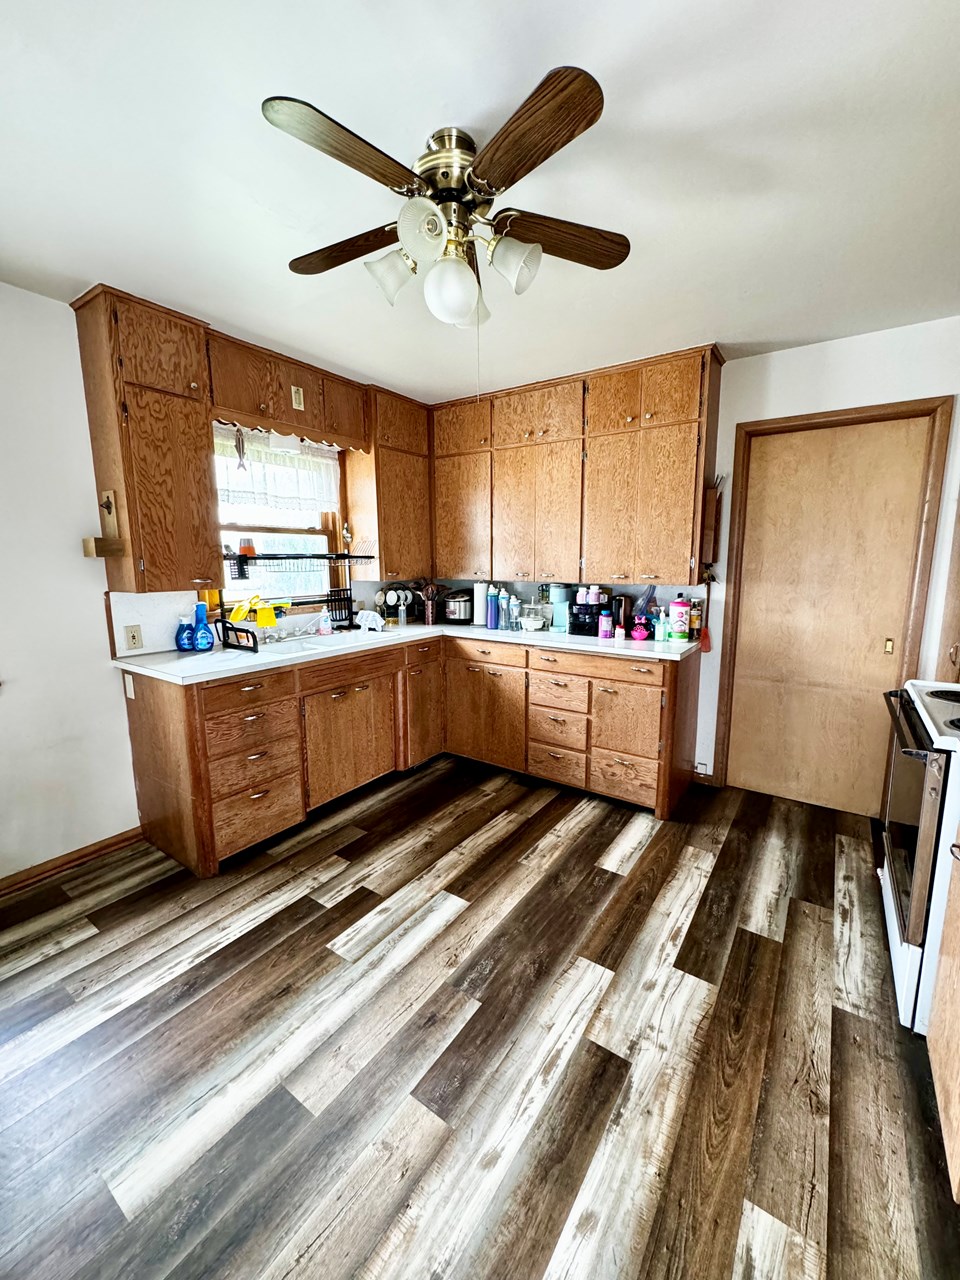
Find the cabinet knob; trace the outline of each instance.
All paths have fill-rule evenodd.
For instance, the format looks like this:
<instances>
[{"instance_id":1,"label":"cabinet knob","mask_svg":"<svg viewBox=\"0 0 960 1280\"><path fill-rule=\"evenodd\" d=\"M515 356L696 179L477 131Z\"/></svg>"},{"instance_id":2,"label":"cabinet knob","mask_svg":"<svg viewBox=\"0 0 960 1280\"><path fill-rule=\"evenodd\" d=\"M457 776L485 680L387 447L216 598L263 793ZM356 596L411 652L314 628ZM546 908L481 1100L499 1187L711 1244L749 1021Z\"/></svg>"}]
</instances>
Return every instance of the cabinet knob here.
<instances>
[{"instance_id":1,"label":"cabinet knob","mask_svg":"<svg viewBox=\"0 0 960 1280\"><path fill-rule=\"evenodd\" d=\"M515 578L519 579L522 578L529 578L530 575L528 571L515 571Z\"/></svg>"},{"instance_id":2,"label":"cabinet knob","mask_svg":"<svg viewBox=\"0 0 960 1280\"><path fill-rule=\"evenodd\" d=\"M625 419L627 423L632 423L635 419L633 415L628 415Z\"/></svg>"},{"instance_id":3,"label":"cabinet knob","mask_svg":"<svg viewBox=\"0 0 960 1280\"><path fill-rule=\"evenodd\" d=\"M648 420L652 418L653 415L652 412L647 412L644 414L644 418Z\"/></svg>"},{"instance_id":4,"label":"cabinet knob","mask_svg":"<svg viewBox=\"0 0 960 1280\"><path fill-rule=\"evenodd\" d=\"M398 577L399 575L398 571L387 571L386 577Z\"/></svg>"},{"instance_id":5,"label":"cabinet knob","mask_svg":"<svg viewBox=\"0 0 960 1280\"><path fill-rule=\"evenodd\" d=\"M418 652L429 652L429 646L427 645L422 646L418 646Z\"/></svg>"},{"instance_id":6,"label":"cabinet knob","mask_svg":"<svg viewBox=\"0 0 960 1280\"><path fill-rule=\"evenodd\" d=\"M634 666L631 670L638 673L648 674L651 673L651 668Z\"/></svg>"},{"instance_id":7,"label":"cabinet knob","mask_svg":"<svg viewBox=\"0 0 960 1280\"><path fill-rule=\"evenodd\" d=\"M257 800L269 794L269 789L265 789L265 790L255 793L250 794L248 798L252 800Z\"/></svg>"},{"instance_id":8,"label":"cabinet knob","mask_svg":"<svg viewBox=\"0 0 960 1280\"><path fill-rule=\"evenodd\" d=\"M267 409L266 404L259 404L259 413L266 413Z\"/></svg>"},{"instance_id":9,"label":"cabinet knob","mask_svg":"<svg viewBox=\"0 0 960 1280\"><path fill-rule=\"evenodd\" d=\"M551 578L555 576L553 572L544 570L541 575L541 577L546 578Z\"/></svg>"},{"instance_id":10,"label":"cabinet knob","mask_svg":"<svg viewBox=\"0 0 960 1280\"><path fill-rule=\"evenodd\" d=\"M466 671L475 673L480 672L483 668L476 666L468 666Z\"/></svg>"},{"instance_id":11,"label":"cabinet knob","mask_svg":"<svg viewBox=\"0 0 960 1280\"><path fill-rule=\"evenodd\" d=\"M533 432L527 431L524 434L523 438L528 440L531 436Z\"/></svg>"},{"instance_id":12,"label":"cabinet knob","mask_svg":"<svg viewBox=\"0 0 960 1280\"><path fill-rule=\"evenodd\" d=\"M537 433L538 437L542 437L545 433L545 429L539 429Z\"/></svg>"},{"instance_id":13,"label":"cabinet knob","mask_svg":"<svg viewBox=\"0 0 960 1280\"><path fill-rule=\"evenodd\" d=\"M486 648L478 648L478 652L482 654L489 655L491 651Z\"/></svg>"},{"instance_id":14,"label":"cabinet knob","mask_svg":"<svg viewBox=\"0 0 960 1280\"><path fill-rule=\"evenodd\" d=\"M195 381L191 381L189 384L189 388L192 390L197 390L199 384Z\"/></svg>"},{"instance_id":15,"label":"cabinet knob","mask_svg":"<svg viewBox=\"0 0 960 1280\"><path fill-rule=\"evenodd\" d=\"M483 445L487 443L487 437L485 437L485 436L480 438L479 442L482 446Z\"/></svg>"}]
</instances>

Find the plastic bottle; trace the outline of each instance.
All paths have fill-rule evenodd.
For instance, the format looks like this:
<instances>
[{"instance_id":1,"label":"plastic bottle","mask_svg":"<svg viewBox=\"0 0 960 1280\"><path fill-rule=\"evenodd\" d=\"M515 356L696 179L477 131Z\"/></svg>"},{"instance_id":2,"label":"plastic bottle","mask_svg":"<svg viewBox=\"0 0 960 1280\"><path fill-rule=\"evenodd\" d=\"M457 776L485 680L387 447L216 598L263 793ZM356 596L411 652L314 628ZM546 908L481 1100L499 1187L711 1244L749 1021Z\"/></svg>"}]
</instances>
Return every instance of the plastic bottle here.
<instances>
[{"instance_id":1,"label":"plastic bottle","mask_svg":"<svg viewBox=\"0 0 960 1280\"><path fill-rule=\"evenodd\" d=\"M215 642L214 632L207 622L207 607L205 602L198 602L196 606L195 619L193 634L193 650L200 652L210 651L213 647Z\"/></svg>"},{"instance_id":2,"label":"plastic bottle","mask_svg":"<svg viewBox=\"0 0 960 1280\"><path fill-rule=\"evenodd\" d=\"M501 587L498 597L498 629L502 631L508 631L510 628L509 615L509 594L504 586Z\"/></svg>"},{"instance_id":3,"label":"plastic bottle","mask_svg":"<svg viewBox=\"0 0 960 1280\"><path fill-rule=\"evenodd\" d=\"M498 611L498 594L495 586L492 582L488 588L487 592L486 607L486 626L488 630L497 630L499 618Z\"/></svg>"},{"instance_id":4,"label":"plastic bottle","mask_svg":"<svg viewBox=\"0 0 960 1280\"><path fill-rule=\"evenodd\" d=\"M194 631L193 624L188 616L183 616L179 618L179 624L176 632L175 643L177 650L184 652L188 652L193 650L193 639Z\"/></svg>"},{"instance_id":5,"label":"plastic bottle","mask_svg":"<svg viewBox=\"0 0 960 1280\"><path fill-rule=\"evenodd\" d=\"M622 624L618 624L614 630L614 637L615 641L621 641L625 639L625 628Z\"/></svg>"},{"instance_id":6,"label":"plastic bottle","mask_svg":"<svg viewBox=\"0 0 960 1280\"><path fill-rule=\"evenodd\" d=\"M668 638L668 623L666 615L662 608L654 618L654 642L665 642Z\"/></svg>"},{"instance_id":7,"label":"plastic bottle","mask_svg":"<svg viewBox=\"0 0 960 1280\"><path fill-rule=\"evenodd\" d=\"M601 592L598 584L589 585L587 596L587 603L594 604L601 604Z\"/></svg>"},{"instance_id":8,"label":"plastic bottle","mask_svg":"<svg viewBox=\"0 0 960 1280\"><path fill-rule=\"evenodd\" d=\"M520 631L520 599L515 595L511 595L509 602L510 626L510 631Z\"/></svg>"},{"instance_id":9,"label":"plastic bottle","mask_svg":"<svg viewBox=\"0 0 960 1280\"><path fill-rule=\"evenodd\" d=\"M598 636L599 640L608 640L613 638L613 622L611 610L601 610L599 617Z\"/></svg>"},{"instance_id":10,"label":"plastic bottle","mask_svg":"<svg viewBox=\"0 0 960 1280\"><path fill-rule=\"evenodd\" d=\"M401 601L398 606L397 619L397 625L402 627L407 625L407 609L405 601Z\"/></svg>"},{"instance_id":11,"label":"plastic bottle","mask_svg":"<svg viewBox=\"0 0 960 1280\"><path fill-rule=\"evenodd\" d=\"M689 638L690 602L681 593L669 606L669 639L686 642Z\"/></svg>"},{"instance_id":12,"label":"plastic bottle","mask_svg":"<svg viewBox=\"0 0 960 1280\"><path fill-rule=\"evenodd\" d=\"M328 608L325 604L320 613L318 624L318 633L321 635L331 635L333 630L332 619Z\"/></svg>"}]
</instances>

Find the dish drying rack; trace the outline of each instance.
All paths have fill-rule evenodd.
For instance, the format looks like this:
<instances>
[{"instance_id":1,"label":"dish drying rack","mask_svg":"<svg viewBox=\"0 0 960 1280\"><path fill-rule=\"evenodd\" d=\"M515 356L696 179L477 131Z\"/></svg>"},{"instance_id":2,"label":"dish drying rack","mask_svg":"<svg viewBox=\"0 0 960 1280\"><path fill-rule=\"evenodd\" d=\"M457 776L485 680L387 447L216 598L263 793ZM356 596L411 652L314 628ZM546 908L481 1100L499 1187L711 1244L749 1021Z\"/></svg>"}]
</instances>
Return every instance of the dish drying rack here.
<instances>
[{"instance_id":1,"label":"dish drying rack","mask_svg":"<svg viewBox=\"0 0 960 1280\"><path fill-rule=\"evenodd\" d=\"M310 553L268 553L249 555L236 553L224 554L223 558L232 581L248 581L250 563L262 564L269 571L281 571L286 565L294 563L307 570L325 567L338 568L341 584L315 596L297 598L297 606L327 606L333 623L350 627L353 621L353 603L351 569L352 564L370 562L375 558L371 555L360 555L349 552ZM223 592L219 591L220 615L224 614Z\"/></svg>"}]
</instances>

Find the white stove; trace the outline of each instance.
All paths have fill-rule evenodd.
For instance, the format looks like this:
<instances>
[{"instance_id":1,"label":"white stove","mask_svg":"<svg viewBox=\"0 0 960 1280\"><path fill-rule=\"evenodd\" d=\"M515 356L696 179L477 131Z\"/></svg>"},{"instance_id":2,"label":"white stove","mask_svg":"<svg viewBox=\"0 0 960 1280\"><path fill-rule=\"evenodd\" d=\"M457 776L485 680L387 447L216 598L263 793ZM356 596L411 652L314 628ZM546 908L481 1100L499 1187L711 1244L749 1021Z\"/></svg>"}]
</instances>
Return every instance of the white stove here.
<instances>
[{"instance_id":1,"label":"white stove","mask_svg":"<svg viewBox=\"0 0 960 1280\"><path fill-rule=\"evenodd\" d=\"M885 694L894 729L883 809L885 857L880 874L886 927L891 951L898 1010L901 1022L922 1034L927 1032L949 885L960 824L960 684L908 680L904 689Z\"/></svg>"}]
</instances>

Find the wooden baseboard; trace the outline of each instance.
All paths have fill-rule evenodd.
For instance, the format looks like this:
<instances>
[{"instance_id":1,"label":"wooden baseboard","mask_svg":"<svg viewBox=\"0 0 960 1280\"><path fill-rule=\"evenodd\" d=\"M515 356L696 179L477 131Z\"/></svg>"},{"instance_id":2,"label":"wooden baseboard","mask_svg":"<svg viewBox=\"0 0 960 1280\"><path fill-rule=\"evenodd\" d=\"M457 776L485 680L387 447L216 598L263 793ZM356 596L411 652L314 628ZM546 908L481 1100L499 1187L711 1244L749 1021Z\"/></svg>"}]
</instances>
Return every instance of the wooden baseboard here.
<instances>
[{"instance_id":1,"label":"wooden baseboard","mask_svg":"<svg viewBox=\"0 0 960 1280\"><path fill-rule=\"evenodd\" d=\"M139 826L14 873L0 880L0 897L21 891L55 875L75 868L98 857L117 851L143 837Z\"/></svg>"}]
</instances>

